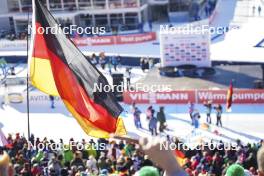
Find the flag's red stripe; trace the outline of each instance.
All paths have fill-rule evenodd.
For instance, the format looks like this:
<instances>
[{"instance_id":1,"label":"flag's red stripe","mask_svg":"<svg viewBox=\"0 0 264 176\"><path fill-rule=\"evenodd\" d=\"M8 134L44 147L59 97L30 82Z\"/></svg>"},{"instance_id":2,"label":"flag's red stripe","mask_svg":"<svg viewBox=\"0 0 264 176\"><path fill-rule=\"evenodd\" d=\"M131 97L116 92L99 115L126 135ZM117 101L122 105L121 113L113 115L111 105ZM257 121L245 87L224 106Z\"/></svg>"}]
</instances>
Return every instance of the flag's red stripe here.
<instances>
[{"instance_id":1,"label":"flag's red stripe","mask_svg":"<svg viewBox=\"0 0 264 176\"><path fill-rule=\"evenodd\" d=\"M60 58L57 57L54 53L47 49L50 60L53 73L57 89L62 99L67 100L78 113L83 117L84 117L91 122L96 126L101 129L111 133L115 131L116 127L117 119L113 117L109 114L107 110L100 105L96 104L92 99L90 99L83 88L78 82L76 78L68 66L66 66L64 62L62 62ZM95 118L96 119L91 119L91 115L89 111L85 102L92 106L95 111L96 111L101 115Z\"/></svg>"},{"instance_id":2,"label":"flag's red stripe","mask_svg":"<svg viewBox=\"0 0 264 176\"><path fill-rule=\"evenodd\" d=\"M46 59L50 58L49 57L47 50L47 45L43 35L37 32L41 30L37 30L41 27L41 24L36 22L36 33L35 37L33 53L32 52L33 56L34 57Z\"/></svg>"},{"instance_id":3,"label":"flag's red stripe","mask_svg":"<svg viewBox=\"0 0 264 176\"><path fill-rule=\"evenodd\" d=\"M227 108L229 109L231 107L232 103L233 87L232 83L231 82L228 92L227 96L228 94L227 101Z\"/></svg>"},{"instance_id":4,"label":"flag's red stripe","mask_svg":"<svg viewBox=\"0 0 264 176\"><path fill-rule=\"evenodd\" d=\"M174 151L177 157L181 158L185 158L185 156L183 152L179 150L176 150Z\"/></svg>"}]
</instances>

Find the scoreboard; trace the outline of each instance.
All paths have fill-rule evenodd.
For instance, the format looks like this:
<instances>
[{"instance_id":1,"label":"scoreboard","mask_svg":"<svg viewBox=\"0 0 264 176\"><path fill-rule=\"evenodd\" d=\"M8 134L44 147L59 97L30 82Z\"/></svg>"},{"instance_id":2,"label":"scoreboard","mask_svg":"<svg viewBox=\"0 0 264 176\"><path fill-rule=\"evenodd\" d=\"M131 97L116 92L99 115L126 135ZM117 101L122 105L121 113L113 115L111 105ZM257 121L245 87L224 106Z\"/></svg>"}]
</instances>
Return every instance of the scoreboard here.
<instances>
[{"instance_id":1,"label":"scoreboard","mask_svg":"<svg viewBox=\"0 0 264 176\"><path fill-rule=\"evenodd\" d=\"M164 67L168 66L191 65L195 65L198 67L209 67L211 66L210 55L210 37L209 33L160 33L160 42L161 66Z\"/></svg>"}]
</instances>

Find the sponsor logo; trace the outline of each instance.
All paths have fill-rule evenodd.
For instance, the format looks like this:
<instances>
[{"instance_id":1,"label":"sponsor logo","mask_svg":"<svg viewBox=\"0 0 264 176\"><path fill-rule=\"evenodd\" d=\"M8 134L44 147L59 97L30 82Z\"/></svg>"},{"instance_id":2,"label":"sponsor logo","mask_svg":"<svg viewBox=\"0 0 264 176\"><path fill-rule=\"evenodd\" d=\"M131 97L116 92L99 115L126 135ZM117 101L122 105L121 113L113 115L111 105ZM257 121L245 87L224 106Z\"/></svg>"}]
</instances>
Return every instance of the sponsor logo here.
<instances>
[{"instance_id":1,"label":"sponsor logo","mask_svg":"<svg viewBox=\"0 0 264 176\"><path fill-rule=\"evenodd\" d=\"M24 99L21 93L9 93L8 96L8 101L11 103L16 103L14 104L23 103L23 99Z\"/></svg>"}]
</instances>

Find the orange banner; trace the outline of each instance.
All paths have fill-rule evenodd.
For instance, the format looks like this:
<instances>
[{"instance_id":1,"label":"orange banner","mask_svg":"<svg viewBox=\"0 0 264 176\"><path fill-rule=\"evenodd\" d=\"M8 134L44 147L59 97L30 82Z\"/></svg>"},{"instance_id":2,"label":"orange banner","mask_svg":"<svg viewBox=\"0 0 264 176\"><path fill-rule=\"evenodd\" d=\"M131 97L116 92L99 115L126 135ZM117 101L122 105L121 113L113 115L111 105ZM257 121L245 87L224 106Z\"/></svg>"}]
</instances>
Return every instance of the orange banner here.
<instances>
[{"instance_id":1,"label":"orange banner","mask_svg":"<svg viewBox=\"0 0 264 176\"><path fill-rule=\"evenodd\" d=\"M86 37L76 38L72 38L72 41L78 46L90 46L107 45L111 45L116 44L120 45L125 44L131 44L142 43L156 40L156 33L154 32L146 32L148 33L132 34L124 35L108 36L104 36Z\"/></svg>"},{"instance_id":2,"label":"orange banner","mask_svg":"<svg viewBox=\"0 0 264 176\"><path fill-rule=\"evenodd\" d=\"M205 101L210 100L214 103L219 103L223 104L226 103L227 94L227 90L190 90L186 91L182 90L183 91L179 91L159 92L123 92L124 98L124 103L130 104L133 102L141 104L185 104L189 102L194 102L200 104ZM264 89L234 89L233 98L233 104L264 104Z\"/></svg>"}]
</instances>

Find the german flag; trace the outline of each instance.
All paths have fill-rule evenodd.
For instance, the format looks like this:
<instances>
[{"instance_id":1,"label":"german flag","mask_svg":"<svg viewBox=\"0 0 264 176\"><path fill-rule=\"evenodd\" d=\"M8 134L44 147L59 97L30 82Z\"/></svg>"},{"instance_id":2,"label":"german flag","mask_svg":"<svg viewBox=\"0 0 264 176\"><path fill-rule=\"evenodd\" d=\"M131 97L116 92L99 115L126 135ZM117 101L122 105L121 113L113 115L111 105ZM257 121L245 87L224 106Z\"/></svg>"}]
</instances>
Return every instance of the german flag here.
<instances>
[{"instance_id":1,"label":"german flag","mask_svg":"<svg viewBox=\"0 0 264 176\"><path fill-rule=\"evenodd\" d=\"M227 92L226 106L227 112L231 112L231 108L233 99L232 96L233 98L233 83L231 80L229 88Z\"/></svg>"},{"instance_id":2,"label":"german flag","mask_svg":"<svg viewBox=\"0 0 264 176\"><path fill-rule=\"evenodd\" d=\"M119 116L123 110L116 100L112 92L94 92L94 86L95 84L104 86L108 84L107 80L85 57L67 37L59 26L54 18L39 0L33 0L33 9L32 30L33 34L32 39L32 56L29 61L30 79L33 85L40 90L50 95L56 96L60 96L67 108L75 118L86 133L91 136L107 138L111 134L121 135L126 133L122 119ZM57 29L52 31L51 29Z\"/></svg>"},{"instance_id":3,"label":"german flag","mask_svg":"<svg viewBox=\"0 0 264 176\"><path fill-rule=\"evenodd\" d=\"M185 163L185 158L186 158L184 153L180 150L176 149L175 151L174 149L174 153L176 158L179 163L180 166L183 166Z\"/></svg>"}]
</instances>

